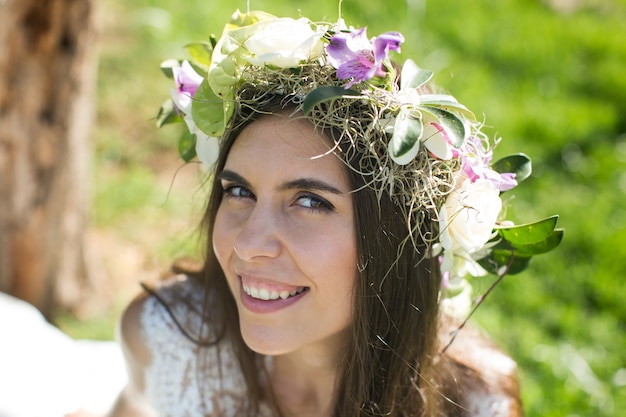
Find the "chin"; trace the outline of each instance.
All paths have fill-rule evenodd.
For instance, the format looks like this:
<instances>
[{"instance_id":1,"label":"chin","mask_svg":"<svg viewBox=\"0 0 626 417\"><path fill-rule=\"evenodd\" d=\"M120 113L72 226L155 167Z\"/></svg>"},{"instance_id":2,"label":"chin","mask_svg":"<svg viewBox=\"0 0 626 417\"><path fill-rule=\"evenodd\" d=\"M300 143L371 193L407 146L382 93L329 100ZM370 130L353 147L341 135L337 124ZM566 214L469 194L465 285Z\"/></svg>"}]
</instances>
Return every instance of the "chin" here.
<instances>
[{"instance_id":1,"label":"chin","mask_svg":"<svg viewBox=\"0 0 626 417\"><path fill-rule=\"evenodd\" d=\"M253 351L261 355L274 356L285 354L293 350L288 348L288 346L284 343L278 342L279 338L268 335L249 334L252 332L247 332L242 329L242 337L246 345Z\"/></svg>"}]
</instances>

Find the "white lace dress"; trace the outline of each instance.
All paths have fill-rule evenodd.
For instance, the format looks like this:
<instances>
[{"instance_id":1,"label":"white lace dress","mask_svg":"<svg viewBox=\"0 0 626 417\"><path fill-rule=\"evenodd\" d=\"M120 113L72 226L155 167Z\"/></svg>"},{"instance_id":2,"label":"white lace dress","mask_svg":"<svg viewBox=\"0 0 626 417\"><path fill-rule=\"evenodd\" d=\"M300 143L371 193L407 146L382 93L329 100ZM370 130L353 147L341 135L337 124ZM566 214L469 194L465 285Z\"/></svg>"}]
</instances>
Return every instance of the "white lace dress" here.
<instances>
[{"instance_id":1,"label":"white lace dress","mask_svg":"<svg viewBox=\"0 0 626 417\"><path fill-rule=\"evenodd\" d=\"M150 349L151 361L145 376L147 398L160 417L197 417L210 416L231 417L240 416L242 407L246 402L245 383L232 347L225 340L217 346L201 347L187 338L176 324L172 317L176 317L190 334L198 334L201 326L201 310L203 291L201 287L181 278L180 281L158 289L157 293L171 309L171 315L160 301L153 296L146 299L141 317L142 337ZM477 387L465 394L466 406L465 415L471 417L509 417L513 411L511 398L495 390L489 391ZM492 368L511 372L516 364L498 351L480 350L480 357L472 358L473 361L484 362L485 369ZM263 403L258 417L273 417L276 415ZM173 302L172 296L175 292L178 299L183 298L187 303Z\"/></svg>"},{"instance_id":2,"label":"white lace dress","mask_svg":"<svg viewBox=\"0 0 626 417\"><path fill-rule=\"evenodd\" d=\"M201 308L203 296L202 287L185 282L180 284L176 283L157 290L157 294L168 302L174 286L178 297L184 297L187 303L167 303L172 310L170 315L163 304L153 296L146 300L141 317L142 330L145 343L150 347L150 363L145 376L147 398L160 417L188 417L213 416L234 417L240 415L240 410L246 400L244 379L230 344L221 341L217 346L202 347L192 341L178 328L172 316L176 317L190 334L197 335L201 326ZM273 415L267 407L262 406L260 417L272 417ZM190 306L198 306L197 310Z\"/></svg>"}]
</instances>

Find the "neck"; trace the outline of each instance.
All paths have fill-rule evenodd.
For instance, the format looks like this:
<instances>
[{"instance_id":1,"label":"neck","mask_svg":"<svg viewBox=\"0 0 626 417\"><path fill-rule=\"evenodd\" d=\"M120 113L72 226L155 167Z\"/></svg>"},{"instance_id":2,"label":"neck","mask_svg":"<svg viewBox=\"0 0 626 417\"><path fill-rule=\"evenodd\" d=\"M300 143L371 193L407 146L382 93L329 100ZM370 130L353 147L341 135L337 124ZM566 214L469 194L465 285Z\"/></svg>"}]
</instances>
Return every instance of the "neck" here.
<instances>
[{"instance_id":1,"label":"neck","mask_svg":"<svg viewBox=\"0 0 626 417\"><path fill-rule=\"evenodd\" d=\"M341 360L342 351L338 349L331 350L324 348L310 348L282 355L272 357L271 383L277 406L284 417L297 416L301 417L308 416L331 416L334 403L335 384Z\"/></svg>"}]
</instances>

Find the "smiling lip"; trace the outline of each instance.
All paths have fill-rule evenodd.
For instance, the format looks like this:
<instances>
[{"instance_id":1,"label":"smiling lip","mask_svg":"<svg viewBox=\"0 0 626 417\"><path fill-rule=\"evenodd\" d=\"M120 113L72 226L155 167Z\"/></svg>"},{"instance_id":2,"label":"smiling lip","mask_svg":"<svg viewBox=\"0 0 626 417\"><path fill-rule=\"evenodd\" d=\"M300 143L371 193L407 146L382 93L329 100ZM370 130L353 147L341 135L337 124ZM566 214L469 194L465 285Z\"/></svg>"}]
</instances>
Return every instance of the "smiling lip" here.
<instances>
[{"instance_id":1,"label":"smiling lip","mask_svg":"<svg viewBox=\"0 0 626 417\"><path fill-rule=\"evenodd\" d=\"M248 310L254 313L264 314L273 312L287 307L301 300L308 292L309 288L307 287L291 287L286 289L274 290L280 295L275 299L268 299L256 298L247 293L251 291L254 295L258 295L256 290L259 286L245 284L245 279L240 276L240 299L244 307ZM260 287L271 294L272 290L264 288L263 284ZM286 291L290 294L284 298L285 294L283 293ZM262 298L267 298L266 294L261 294ZM244 291L244 284L248 288Z\"/></svg>"}]
</instances>

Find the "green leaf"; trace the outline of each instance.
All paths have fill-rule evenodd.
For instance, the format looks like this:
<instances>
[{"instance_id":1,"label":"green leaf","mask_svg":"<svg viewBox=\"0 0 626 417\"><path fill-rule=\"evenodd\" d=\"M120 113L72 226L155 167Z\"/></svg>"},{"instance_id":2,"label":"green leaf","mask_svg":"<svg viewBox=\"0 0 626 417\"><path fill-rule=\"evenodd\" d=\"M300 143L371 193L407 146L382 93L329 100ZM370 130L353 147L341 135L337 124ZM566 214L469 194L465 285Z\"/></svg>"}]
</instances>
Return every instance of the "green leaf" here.
<instances>
[{"instance_id":1,"label":"green leaf","mask_svg":"<svg viewBox=\"0 0 626 417\"><path fill-rule=\"evenodd\" d=\"M503 250L494 250L486 257L478 261L478 262L483 268L489 272L497 275L502 273L501 268L508 266L507 274L512 275L519 273L526 269L528 267L531 257L515 254L511 251Z\"/></svg>"},{"instance_id":2,"label":"green leaf","mask_svg":"<svg viewBox=\"0 0 626 417\"><path fill-rule=\"evenodd\" d=\"M262 11L251 11L247 13L243 13L238 10L231 16L230 22L225 29L231 30L235 28L245 26L252 25L260 21L267 20L273 20L277 18L273 15Z\"/></svg>"},{"instance_id":3,"label":"green leaf","mask_svg":"<svg viewBox=\"0 0 626 417\"><path fill-rule=\"evenodd\" d=\"M519 183L530 176L532 172L532 166L531 159L526 155L522 153L507 156L499 160L492 165L492 168L499 173L515 173L517 182Z\"/></svg>"},{"instance_id":4,"label":"green leaf","mask_svg":"<svg viewBox=\"0 0 626 417\"><path fill-rule=\"evenodd\" d=\"M449 111L440 108L428 106L419 106L418 108L432 115L444 128L453 146L460 147L468 136L470 132L470 128L465 121L455 114Z\"/></svg>"},{"instance_id":5,"label":"green leaf","mask_svg":"<svg viewBox=\"0 0 626 417\"><path fill-rule=\"evenodd\" d=\"M175 123L183 121L183 119L180 115L175 106L173 100L169 99L164 102L159 110L157 117L156 124L159 129L166 124Z\"/></svg>"},{"instance_id":6,"label":"green leaf","mask_svg":"<svg viewBox=\"0 0 626 417\"><path fill-rule=\"evenodd\" d=\"M546 219L534 223L507 228L497 229L502 239L498 244L494 246L488 256L478 261L480 265L488 271L497 274L502 273L501 268L509 266L507 274L516 274L524 270L528 265L532 256L548 252L554 249L561 243L564 233L563 229L554 229L559 216L553 216Z\"/></svg>"},{"instance_id":7,"label":"green leaf","mask_svg":"<svg viewBox=\"0 0 626 417\"><path fill-rule=\"evenodd\" d=\"M169 59L167 60L162 62L160 66L161 71L163 72L165 76L171 79L174 77L172 69L174 67L178 67L181 65L181 61L174 59Z\"/></svg>"},{"instance_id":8,"label":"green leaf","mask_svg":"<svg viewBox=\"0 0 626 417\"><path fill-rule=\"evenodd\" d=\"M225 100L232 100L234 97L234 86L238 83L240 70L237 66L234 58L228 56L221 60L222 61L212 63L209 73L208 79L210 80L210 85L214 92Z\"/></svg>"},{"instance_id":9,"label":"green leaf","mask_svg":"<svg viewBox=\"0 0 626 417\"><path fill-rule=\"evenodd\" d=\"M225 127L226 113L224 101L215 94L205 78L198 88L194 96L192 106L192 117L197 127L209 136L219 137L223 132Z\"/></svg>"},{"instance_id":10,"label":"green leaf","mask_svg":"<svg viewBox=\"0 0 626 417\"><path fill-rule=\"evenodd\" d=\"M420 97L420 104L424 106L432 107L436 107L450 112L462 114L469 119L475 120L475 116L467 107L460 103L452 96L444 94L422 94Z\"/></svg>"},{"instance_id":11,"label":"green leaf","mask_svg":"<svg viewBox=\"0 0 626 417\"><path fill-rule=\"evenodd\" d=\"M411 89L415 89L420 87L427 83L433 76L433 72L419 68L413 60L407 59L404 64L402 68L401 75L401 90Z\"/></svg>"},{"instance_id":12,"label":"green leaf","mask_svg":"<svg viewBox=\"0 0 626 417\"><path fill-rule=\"evenodd\" d=\"M563 229L556 229L545 239L538 242L526 244L513 243L506 240L501 240L494 248L494 250L505 250L514 251L516 255L525 256L531 256L546 253L554 249L561 243L564 233Z\"/></svg>"},{"instance_id":13,"label":"green leaf","mask_svg":"<svg viewBox=\"0 0 626 417\"><path fill-rule=\"evenodd\" d=\"M540 221L533 223L504 228L500 228L496 229L502 238L508 241L513 245L528 245L542 242L549 238L554 231L558 220L558 215L555 215Z\"/></svg>"},{"instance_id":14,"label":"green leaf","mask_svg":"<svg viewBox=\"0 0 626 417\"><path fill-rule=\"evenodd\" d=\"M192 59L194 63L198 65L204 69L204 72L208 71L208 69L211 63L211 58L213 50L213 46L209 43L205 42L198 43L192 43L185 46Z\"/></svg>"},{"instance_id":15,"label":"green leaf","mask_svg":"<svg viewBox=\"0 0 626 417\"><path fill-rule=\"evenodd\" d=\"M193 159L196 155L196 139L195 135L191 134L186 128L178 141L178 151L180 156L186 163Z\"/></svg>"},{"instance_id":16,"label":"green leaf","mask_svg":"<svg viewBox=\"0 0 626 417\"><path fill-rule=\"evenodd\" d=\"M322 102L339 98L357 97L362 95L354 90L347 90L342 87L334 86L322 86L310 92L305 98L303 104L303 112L305 115L309 114L314 107Z\"/></svg>"},{"instance_id":17,"label":"green leaf","mask_svg":"<svg viewBox=\"0 0 626 417\"><path fill-rule=\"evenodd\" d=\"M414 116L414 112L410 111L404 106L398 114L394 127L393 135L389 143L388 148L391 157L393 161L400 165L405 165L414 159L420 147L420 142L419 140L423 130L422 121Z\"/></svg>"}]
</instances>

